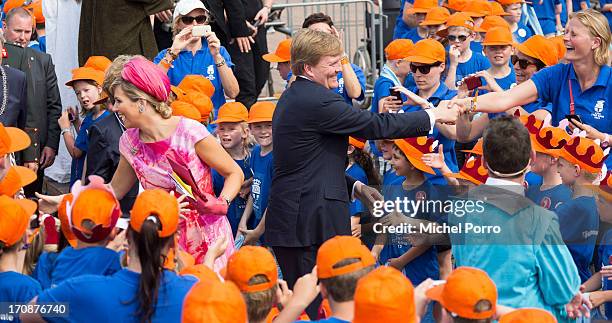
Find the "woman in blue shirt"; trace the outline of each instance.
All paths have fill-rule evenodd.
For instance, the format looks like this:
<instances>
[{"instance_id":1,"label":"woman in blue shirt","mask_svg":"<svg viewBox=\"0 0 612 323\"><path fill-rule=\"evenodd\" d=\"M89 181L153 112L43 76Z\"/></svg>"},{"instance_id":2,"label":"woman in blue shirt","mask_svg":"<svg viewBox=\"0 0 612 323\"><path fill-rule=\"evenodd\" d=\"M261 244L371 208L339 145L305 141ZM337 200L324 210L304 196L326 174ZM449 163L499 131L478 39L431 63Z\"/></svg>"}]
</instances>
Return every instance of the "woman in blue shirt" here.
<instances>
[{"instance_id":1,"label":"woman in blue shirt","mask_svg":"<svg viewBox=\"0 0 612 323\"><path fill-rule=\"evenodd\" d=\"M214 106L214 116L216 117L218 109L226 102L225 96L233 99L239 94L238 82L232 71L233 64L227 50L221 45L219 40L213 32L208 32L202 37L192 35L192 28L207 25L208 18L204 6L201 2L193 2L199 5L183 16L176 10L173 17L174 25L173 29L175 34L172 46L168 49L163 50L155 57L154 62L167 73L172 85L177 86L186 75L195 74L203 75L211 81L216 89L211 99Z\"/></svg>"}]
</instances>

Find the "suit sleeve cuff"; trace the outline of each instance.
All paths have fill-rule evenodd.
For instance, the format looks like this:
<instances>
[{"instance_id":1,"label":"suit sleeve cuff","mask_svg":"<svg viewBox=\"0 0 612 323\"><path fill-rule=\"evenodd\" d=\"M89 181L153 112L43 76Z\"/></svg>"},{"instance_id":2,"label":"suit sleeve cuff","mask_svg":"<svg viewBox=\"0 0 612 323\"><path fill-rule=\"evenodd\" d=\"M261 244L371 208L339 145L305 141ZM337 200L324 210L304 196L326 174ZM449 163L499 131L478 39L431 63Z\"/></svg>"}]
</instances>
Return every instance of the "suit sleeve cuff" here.
<instances>
[{"instance_id":1,"label":"suit sleeve cuff","mask_svg":"<svg viewBox=\"0 0 612 323\"><path fill-rule=\"evenodd\" d=\"M433 132L435 125L435 116L433 112L433 110L429 109L424 111L428 114L430 123L430 128L429 133L430 135L434 133Z\"/></svg>"},{"instance_id":2,"label":"suit sleeve cuff","mask_svg":"<svg viewBox=\"0 0 612 323\"><path fill-rule=\"evenodd\" d=\"M352 203L353 202L356 200L355 192L358 184L364 184L359 181L355 181L355 182L352 188L350 198Z\"/></svg>"}]
</instances>

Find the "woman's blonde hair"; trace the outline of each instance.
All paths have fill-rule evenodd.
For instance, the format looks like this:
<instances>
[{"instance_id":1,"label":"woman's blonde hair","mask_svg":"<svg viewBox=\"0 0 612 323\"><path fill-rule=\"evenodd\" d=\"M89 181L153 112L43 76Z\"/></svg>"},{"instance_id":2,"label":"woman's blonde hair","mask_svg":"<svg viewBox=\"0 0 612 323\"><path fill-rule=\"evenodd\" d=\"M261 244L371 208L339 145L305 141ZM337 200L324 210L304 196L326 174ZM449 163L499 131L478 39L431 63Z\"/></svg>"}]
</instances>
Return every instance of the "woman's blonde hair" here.
<instances>
[{"instance_id":1,"label":"woman's blonde hair","mask_svg":"<svg viewBox=\"0 0 612 323\"><path fill-rule=\"evenodd\" d=\"M318 64L322 57L327 56L340 56L343 52L342 44L339 39L335 36L324 32L307 29L301 29L292 40L291 49L291 68L294 75L302 75L304 71L304 66L307 65L313 66Z\"/></svg>"},{"instance_id":2,"label":"woman's blonde hair","mask_svg":"<svg viewBox=\"0 0 612 323\"><path fill-rule=\"evenodd\" d=\"M612 37L610 27L607 18L601 13L592 9L587 9L578 12L572 13L570 19L577 18L588 30L592 37L600 38L601 42L600 46L594 49L594 55L595 63L599 66L610 65L611 56L610 53L610 45L612 41Z\"/></svg>"},{"instance_id":3,"label":"woman's blonde hair","mask_svg":"<svg viewBox=\"0 0 612 323\"><path fill-rule=\"evenodd\" d=\"M172 110L170 106L165 102L161 102L156 99L152 96L148 94L141 90L131 83L125 80L121 77L115 79L111 86L111 93L113 93L119 86L131 101L135 102L142 99L150 104L156 112L160 114L164 119L169 119L172 115Z\"/></svg>"}]
</instances>

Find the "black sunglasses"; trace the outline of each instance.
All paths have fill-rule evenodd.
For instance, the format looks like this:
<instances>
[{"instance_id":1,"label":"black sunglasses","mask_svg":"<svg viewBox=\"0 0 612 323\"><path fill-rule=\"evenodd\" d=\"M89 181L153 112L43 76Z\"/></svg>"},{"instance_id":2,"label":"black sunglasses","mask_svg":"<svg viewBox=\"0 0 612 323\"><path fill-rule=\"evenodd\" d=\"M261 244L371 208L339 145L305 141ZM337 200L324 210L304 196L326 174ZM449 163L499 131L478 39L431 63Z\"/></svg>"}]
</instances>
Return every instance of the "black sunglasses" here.
<instances>
[{"instance_id":1,"label":"black sunglasses","mask_svg":"<svg viewBox=\"0 0 612 323\"><path fill-rule=\"evenodd\" d=\"M533 65L539 70L544 66L538 62L534 62L527 59L521 59L516 55L512 55L511 58L512 65L516 65L518 62L519 67L522 69L526 69L528 66Z\"/></svg>"},{"instance_id":2,"label":"black sunglasses","mask_svg":"<svg viewBox=\"0 0 612 323\"><path fill-rule=\"evenodd\" d=\"M195 17L189 16L183 16L180 18L182 23L186 25L189 25L193 23L193 21L195 21L199 24L203 24L207 22L208 19L206 15L200 15Z\"/></svg>"},{"instance_id":3,"label":"black sunglasses","mask_svg":"<svg viewBox=\"0 0 612 323\"><path fill-rule=\"evenodd\" d=\"M436 67L441 65L441 62L438 62L433 64L427 65L418 65L410 64L410 69L412 73L416 73L418 71L417 70L422 74L429 74L432 67Z\"/></svg>"},{"instance_id":4,"label":"black sunglasses","mask_svg":"<svg viewBox=\"0 0 612 323\"><path fill-rule=\"evenodd\" d=\"M447 38L450 42L454 42L458 40L459 42L463 42L467 40L468 36L466 35L461 35L457 36L453 35L448 35Z\"/></svg>"}]
</instances>

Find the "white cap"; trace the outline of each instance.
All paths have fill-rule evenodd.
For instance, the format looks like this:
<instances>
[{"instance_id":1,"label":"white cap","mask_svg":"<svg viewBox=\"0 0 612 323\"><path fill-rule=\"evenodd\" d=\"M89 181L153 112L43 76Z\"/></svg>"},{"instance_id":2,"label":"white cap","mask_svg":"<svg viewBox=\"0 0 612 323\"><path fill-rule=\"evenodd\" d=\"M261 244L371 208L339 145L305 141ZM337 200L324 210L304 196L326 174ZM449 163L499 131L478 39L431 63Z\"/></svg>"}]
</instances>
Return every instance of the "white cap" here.
<instances>
[{"instance_id":1,"label":"white cap","mask_svg":"<svg viewBox=\"0 0 612 323\"><path fill-rule=\"evenodd\" d=\"M202 9L206 12L208 12L202 1L198 0L180 0L176 5L173 15L173 21L175 21L179 15L183 16L186 15L192 11L196 9Z\"/></svg>"}]
</instances>

